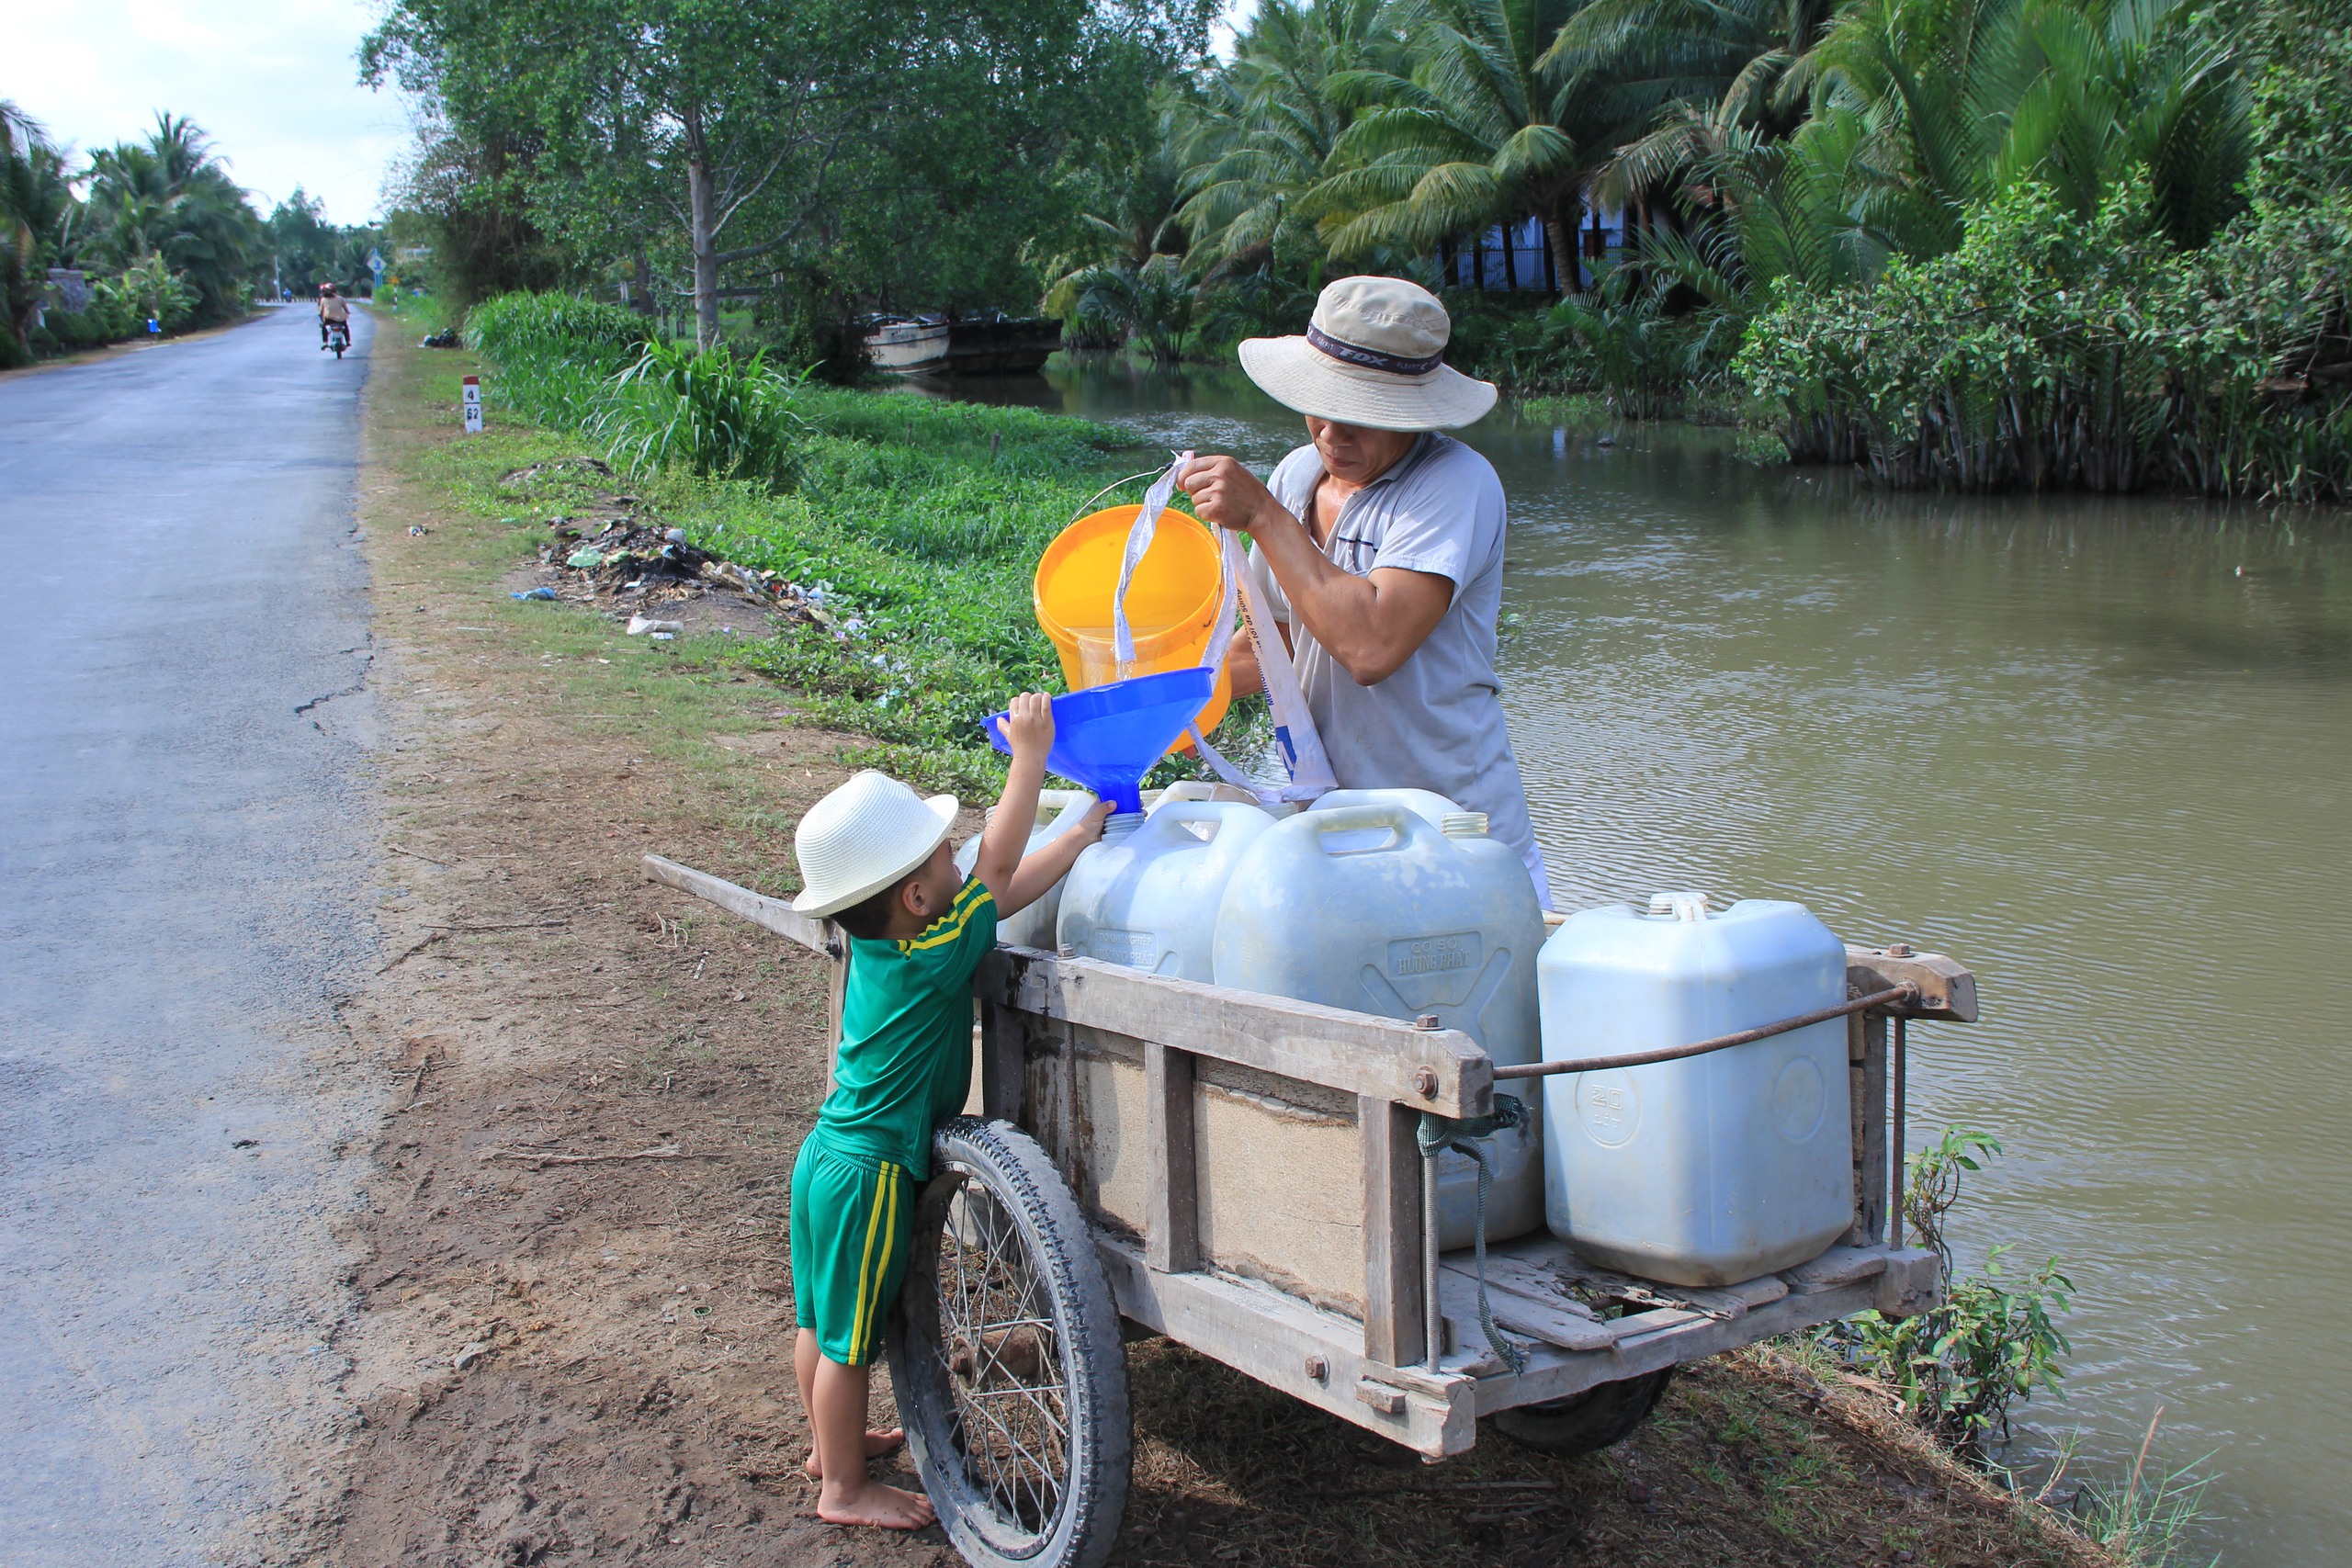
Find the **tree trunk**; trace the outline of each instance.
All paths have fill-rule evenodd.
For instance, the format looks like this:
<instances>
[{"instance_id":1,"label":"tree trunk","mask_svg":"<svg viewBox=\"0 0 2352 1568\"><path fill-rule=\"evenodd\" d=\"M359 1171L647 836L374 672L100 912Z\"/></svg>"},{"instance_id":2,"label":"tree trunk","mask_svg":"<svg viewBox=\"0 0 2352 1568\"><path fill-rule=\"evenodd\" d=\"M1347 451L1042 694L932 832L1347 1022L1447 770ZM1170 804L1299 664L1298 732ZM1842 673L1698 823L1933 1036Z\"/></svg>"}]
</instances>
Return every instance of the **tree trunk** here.
<instances>
[{"instance_id":1,"label":"tree trunk","mask_svg":"<svg viewBox=\"0 0 2352 1568\"><path fill-rule=\"evenodd\" d=\"M690 233L697 346L707 350L718 340L718 266L713 226L714 188L706 152L699 135L699 117L688 116L685 120L689 143L688 170Z\"/></svg>"},{"instance_id":2,"label":"tree trunk","mask_svg":"<svg viewBox=\"0 0 2352 1568\"><path fill-rule=\"evenodd\" d=\"M1506 294L1516 293L1519 289L1515 225L1508 220L1499 229L1502 244Z\"/></svg>"},{"instance_id":3,"label":"tree trunk","mask_svg":"<svg viewBox=\"0 0 2352 1568\"><path fill-rule=\"evenodd\" d=\"M1557 275L1559 291L1563 297L1582 292L1583 286L1574 240L1574 228L1563 220L1556 202L1544 217L1544 230L1553 265Z\"/></svg>"}]
</instances>

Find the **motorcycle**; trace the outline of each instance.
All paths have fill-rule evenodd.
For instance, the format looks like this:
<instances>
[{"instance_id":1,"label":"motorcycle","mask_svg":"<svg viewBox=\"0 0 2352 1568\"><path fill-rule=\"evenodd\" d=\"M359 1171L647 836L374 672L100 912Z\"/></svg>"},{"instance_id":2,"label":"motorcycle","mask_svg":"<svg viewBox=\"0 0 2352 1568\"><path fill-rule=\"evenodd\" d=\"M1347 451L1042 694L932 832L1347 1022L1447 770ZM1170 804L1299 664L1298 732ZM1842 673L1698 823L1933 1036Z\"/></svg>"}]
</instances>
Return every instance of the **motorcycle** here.
<instances>
[{"instance_id":1,"label":"motorcycle","mask_svg":"<svg viewBox=\"0 0 2352 1568\"><path fill-rule=\"evenodd\" d=\"M349 344L348 324L344 321L330 321L328 325L328 344L339 362Z\"/></svg>"}]
</instances>

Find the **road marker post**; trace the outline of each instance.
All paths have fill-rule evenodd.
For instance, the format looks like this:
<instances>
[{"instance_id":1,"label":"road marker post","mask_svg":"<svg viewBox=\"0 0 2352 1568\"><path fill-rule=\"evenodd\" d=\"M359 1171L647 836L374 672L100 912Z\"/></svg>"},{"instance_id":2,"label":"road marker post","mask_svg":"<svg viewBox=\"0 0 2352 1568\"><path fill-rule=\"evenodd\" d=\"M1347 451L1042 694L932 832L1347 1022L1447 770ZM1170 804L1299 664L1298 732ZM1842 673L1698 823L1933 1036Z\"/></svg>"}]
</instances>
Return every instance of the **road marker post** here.
<instances>
[{"instance_id":1,"label":"road marker post","mask_svg":"<svg viewBox=\"0 0 2352 1568\"><path fill-rule=\"evenodd\" d=\"M480 379L478 376L465 376L463 379L463 393L462 414L465 432L469 434L481 433L484 427Z\"/></svg>"}]
</instances>

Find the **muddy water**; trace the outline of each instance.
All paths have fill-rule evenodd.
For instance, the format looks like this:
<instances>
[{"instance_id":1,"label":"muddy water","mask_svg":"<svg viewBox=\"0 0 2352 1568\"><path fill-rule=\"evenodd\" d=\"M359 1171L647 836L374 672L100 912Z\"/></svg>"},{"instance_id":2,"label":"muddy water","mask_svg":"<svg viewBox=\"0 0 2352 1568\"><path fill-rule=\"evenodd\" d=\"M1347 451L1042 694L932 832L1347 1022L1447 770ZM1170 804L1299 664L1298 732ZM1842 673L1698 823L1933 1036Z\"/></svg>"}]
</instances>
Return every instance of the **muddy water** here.
<instances>
[{"instance_id":1,"label":"muddy water","mask_svg":"<svg viewBox=\"0 0 2352 1568\"><path fill-rule=\"evenodd\" d=\"M2352 525L2157 500L1894 498L1827 473L1747 466L1721 434L1667 425L1572 430L1504 410L1467 434L1499 468L1512 504L1505 696L1539 834L1564 908L1675 887L1803 899L1851 939L1905 939L1970 962L1983 986L1984 1021L1917 1030L1913 1127L1962 1123L1995 1132L2008 1153L1971 1194L1958 1230L1970 1264L2002 1244L2018 1266L2059 1254L2079 1290L2065 1404L2034 1404L2035 1442L2078 1431L2097 1472L2126 1470L2153 1415L2164 1411L2155 1455L2177 1465L2211 1453L2212 1542L2233 1564L2335 1564L2352 1530L2352 1355L2342 1308L2352 1296ZM1124 423L1157 445L1230 451L1264 465L1296 442L1297 423L1235 377L1080 369L956 394L1035 404Z\"/></svg>"}]
</instances>

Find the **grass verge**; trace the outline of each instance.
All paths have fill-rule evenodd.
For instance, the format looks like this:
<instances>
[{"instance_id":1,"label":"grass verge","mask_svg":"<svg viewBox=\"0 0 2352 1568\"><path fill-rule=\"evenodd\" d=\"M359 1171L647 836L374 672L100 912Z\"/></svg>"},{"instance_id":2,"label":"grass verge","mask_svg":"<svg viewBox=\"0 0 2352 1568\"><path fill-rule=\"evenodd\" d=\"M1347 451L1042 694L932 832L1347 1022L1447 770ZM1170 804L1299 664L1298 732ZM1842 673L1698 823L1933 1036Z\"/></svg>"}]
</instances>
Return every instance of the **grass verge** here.
<instances>
[{"instance_id":1,"label":"grass verge","mask_svg":"<svg viewBox=\"0 0 2352 1568\"><path fill-rule=\"evenodd\" d=\"M858 390L799 386L790 396L801 422L790 488L662 469L632 476L637 495L667 525L684 528L697 547L811 591L834 619L835 632L806 626L687 657L725 660L790 686L805 720L870 738L845 760L883 768L922 786L988 795L1001 782L1002 763L981 738L978 722L1020 690L1060 690L1059 667L1030 609L1031 571L1046 545L1107 487L1152 463L1127 434L1108 427L1025 410L951 402L910 389ZM460 373L483 374L491 420L483 436L435 453L430 473L459 506L514 529L518 556L568 504L560 487L521 495L500 479L534 462L599 448L594 373L516 352L506 366L481 364L472 354L444 354L428 396L446 396L454 410ZM1238 703L1216 739L1248 756L1261 749L1262 704ZM1170 761L1147 784L1199 774L1195 762ZM551 429L532 415L576 425Z\"/></svg>"}]
</instances>

